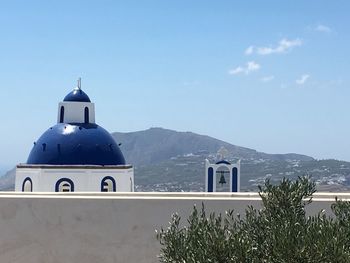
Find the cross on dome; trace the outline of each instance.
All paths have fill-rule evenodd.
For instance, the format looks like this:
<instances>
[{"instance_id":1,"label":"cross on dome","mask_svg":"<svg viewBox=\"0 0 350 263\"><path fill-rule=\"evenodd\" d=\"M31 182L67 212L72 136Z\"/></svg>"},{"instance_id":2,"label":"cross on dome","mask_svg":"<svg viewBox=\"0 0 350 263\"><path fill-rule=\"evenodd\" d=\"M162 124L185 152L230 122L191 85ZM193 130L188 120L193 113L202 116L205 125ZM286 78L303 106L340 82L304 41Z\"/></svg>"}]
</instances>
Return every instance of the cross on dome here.
<instances>
[{"instance_id":1,"label":"cross on dome","mask_svg":"<svg viewBox=\"0 0 350 263\"><path fill-rule=\"evenodd\" d=\"M80 91L81 89L81 77L79 77L79 79L77 81L77 87Z\"/></svg>"},{"instance_id":2,"label":"cross on dome","mask_svg":"<svg viewBox=\"0 0 350 263\"><path fill-rule=\"evenodd\" d=\"M73 91L66 95L64 99L64 101L77 102L91 102L91 101L89 97L81 88L81 78L79 78L77 82L77 87L73 89Z\"/></svg>"}]
</instances>

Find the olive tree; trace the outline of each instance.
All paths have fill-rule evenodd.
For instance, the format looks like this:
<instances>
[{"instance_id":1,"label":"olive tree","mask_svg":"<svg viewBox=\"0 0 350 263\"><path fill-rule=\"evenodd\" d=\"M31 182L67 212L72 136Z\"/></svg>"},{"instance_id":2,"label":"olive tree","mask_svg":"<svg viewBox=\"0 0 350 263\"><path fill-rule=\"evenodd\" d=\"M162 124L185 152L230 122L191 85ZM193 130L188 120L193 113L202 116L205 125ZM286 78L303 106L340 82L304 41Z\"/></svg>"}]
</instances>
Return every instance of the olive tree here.
<instances>
[{"instance_id":1,"label":"olive tree","mask_svg":"<svg viewBox=\"0 0 350 263\"><path fill-rule=\"evenodd\" d=\"M312 202L312 196L316 190L315 183L305 176L293 181L284 178L278 185L274 185L267 181L263 187L259 187L259 194L262 200L262 209L257 209L251 206L247 207L244 215L235 214L233 210L227 211L225 215L212 213L207 214L203 204L200 210L195 206L186 223L182 223L180 215L173 214L168 228L157 231L157 237L162 247L159 257L160 262L185 263L194 263L213 262L217 263L240 262L274 262L278 263L305 262L350 262L350 203L336 199L332 207L334 217L327 216L322 210L317 215L307 216L304 208Z\"/></svg>"}]
</instances>

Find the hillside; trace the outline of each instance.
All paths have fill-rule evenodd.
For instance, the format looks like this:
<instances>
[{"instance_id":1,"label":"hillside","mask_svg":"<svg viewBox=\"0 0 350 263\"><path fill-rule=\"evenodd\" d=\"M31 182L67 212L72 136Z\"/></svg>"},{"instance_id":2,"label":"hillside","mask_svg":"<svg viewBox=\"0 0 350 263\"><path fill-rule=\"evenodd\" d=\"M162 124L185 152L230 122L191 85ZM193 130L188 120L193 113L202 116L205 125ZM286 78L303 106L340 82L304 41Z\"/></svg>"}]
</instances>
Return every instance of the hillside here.
<instances>
[{"instance_id":1,"label":"hillside","mask_svg":"<svg viewBox=\"0 0 350 263\"><path fill-rule=\"evenodd\" d=\"M1 191L14 190L15 178L15 168L13 168L0 177L0 189Z\"/></svg>"},{"instance_id":2,"label":"hillside","mask_svg":"<svg viewBox=\"0 0 350 263\"><path fill-rule=\"evenodd\" d=\"M273 181L277 181L284 177L295 178L306 174L311 175L318 184L319 188L326 191L332 191L347 190L350 183L350 163L336 160L316 160L311 157L294 153L284 154L268 154L251 149L234 145L211 137L190 132L181 132L160 128L152 128L147 130L127 133L111 133L117 142L121 144L121 149L128 163L134 164L135 170L135 177L136 191L204 191L204 160L207 158L213 161L217 159L217 151L223 146L227 151L227 159L232 160L241 159L241 189L244 191L257 189L257 185L261 184L268 178ZM14 170L10 170L7 174L0 178L0 190L14 189Z\"/></svg>"},{"instance_id":3,"label":"hillside","mask_svg":"<svg viewBox=\"0 0 350 263\"><path fill-rule=\"evenodd\" d=\"M251 149L234 145L211 137L190 132L181 132L160 128L153 128L143 131L124 133L112 133L117 142L122 143L121 148L127 161L135 165L135 174L136 190L141 191L204 191L204 160L208 158L214 161L217 156L217 151L223 146L228 152L227 159L233 160L241 159L241 190L256 190L258 185L263 183L266 178L276 182L283 177L295 178L306 174L312 176L317 183L320 189L327 191L347 190L350 179L350 163L336 160L317 160L308 156L293 153L285 154L268 154Z\"/></svg>"},{"instance_id":4,"label":"hillside","mask_svg":"<svg viewBox=\"0 0 350 263\"><path fill-rule=\"evenodd\" d=\"M291 159L295 160L310 161L314 159L308 156L296 154L269 154L258 152L255 150L234 145L205 135L201 135L190 132L181 132L160 128L152 128L147 130L127 133L120 133L116 132L112 134L116 141L122 143L121 148L127 161L137 166L142 165L156 164L174 157L192 153L201 153L214 154L222 147L226 148L229 153L229 158L252 159L285 160Z\"/></svg>"}]
</instances>

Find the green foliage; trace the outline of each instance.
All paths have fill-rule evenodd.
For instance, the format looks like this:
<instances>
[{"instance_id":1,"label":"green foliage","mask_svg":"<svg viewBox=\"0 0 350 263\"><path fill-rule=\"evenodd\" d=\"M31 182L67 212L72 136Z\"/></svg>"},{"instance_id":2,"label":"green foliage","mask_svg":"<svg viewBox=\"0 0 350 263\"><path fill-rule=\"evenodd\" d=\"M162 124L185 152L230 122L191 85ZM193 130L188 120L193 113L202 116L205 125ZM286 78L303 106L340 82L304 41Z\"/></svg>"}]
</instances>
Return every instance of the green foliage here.
<instances>
[{"instance_id":1,"label":"green foliage","mask_svg":"<svg viewBox=\"0 0 350 263\"><path fill-rule=\"evenodd\" d=\"M173 214L169 227L157 232L157 237L162 247L160 257L160 262L185 263L194 263L213 262L218 263L241 262L295 263L328 262L350 262L350 202L336 200L332 207L335 217L326 216L323 211L314 216L306 216L304 208L312 202L312 196L315 191L315 183L305 177L301 177L294 182L284 178L278 186L266 181L265 186L259 188L259 193L262 199L262 209L258 210L251 206L247 207L244 218L235 214L233 210L226 212L226 216L218 215L214 213L206 214L204 204L200 210L195 207L187 222L187 226L181 225L181 217L177 214Z\"/></svg>"}]
</instances>

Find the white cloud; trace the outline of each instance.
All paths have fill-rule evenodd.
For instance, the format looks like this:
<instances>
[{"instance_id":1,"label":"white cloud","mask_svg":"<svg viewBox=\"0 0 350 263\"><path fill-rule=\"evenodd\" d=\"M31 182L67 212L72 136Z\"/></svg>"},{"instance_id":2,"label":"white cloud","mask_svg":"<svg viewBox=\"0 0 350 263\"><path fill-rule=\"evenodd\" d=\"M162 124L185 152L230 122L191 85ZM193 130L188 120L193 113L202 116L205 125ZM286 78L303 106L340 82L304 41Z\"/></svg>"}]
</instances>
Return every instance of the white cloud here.
<instances>
[{"instance_id":1,"label":"white cloud","mask_svg":"<svg viewBox=\"0 0 350 263\"><path fill-rule=\"evenodd\" d=\"M234 75L244 72L244 68L243 68L240 66L234 69L230 70L229 69L229 73L230 75Z\"/></svg>"},{"instance_id":2,"label":"white cloud","mask_svg":"<svg viewBox=\"0 0 350 263\"><path fill-rule=\"evenodd\" d=\"M298 38L293 40L289 40L285 38L279 41L277 46L273 47L269 46L270 47L258 47L250 46L245 50L245 54L248 55L255 53L261 55L265 55L276 54L285 53L290 51L295 47L301 46L302 44L302 40Z\"/></svg>"},{"instance_id":3,"label":"white cloud","mask_svg":"<svg viewBox=\"0 0 350 263\"><path fill-rule=\"evenodd\" d=\"M272 81L275 77L272 75L268 76L266 76L262 78L261 79L262 82L268 82Z\"/></svg>"},{"instance_id":4,"label":"white cloud","mask_svg":"<svg viewBox=\"0 0 350 263\"><path fill-rule=\"evenodd\" d=\"M245 54L248 55L252 54L254 51L254 46L250 46L245 50Z\"/></svg>"},{"instance_id":5,"label":"white cloud","mask_svg":"<svg viewBox=\"0 0 350 263\"><path fill-rule=\"evenodd\" d=\"M315 31L326 33L331 33L332 31L330 27L320 24L315 27Z\"/></svg>"},{"instance_id":6,"label":"white cloud","mask_svg":"<svg viewBox=\"0 0 350 263\"><path fill-rule=\"evenodd\" d=\"M243 73L247 75L252 72L259 70L262 67L259 64L254 61L248 61L245 66L238 66L238 67L233 69L228 72L230 75L235 75Z\"/></svg>"},{"instance_id":7,"label":"white cloud","mask_svg":"<svg viewBox=\"0 0 350 263\"><path fill-rule=\"evenodd\" d=\"M296 84L298 85L302 85L306 83L306 82L310 77L311 76L307 74L303 74L299 79L296 79Z\"/></svg>"},{"instance_id":8,"label":"white cloud","mask_svg":"<svg viewBox=\"0 0 350 263\"><path fill-rule=\"evenodd\" d=\"M260 69L260 65L257 63L253 61L251 61L247 63L247 69L248 73L252 71L255 71Z\"/></svg>"}]
</instances>

